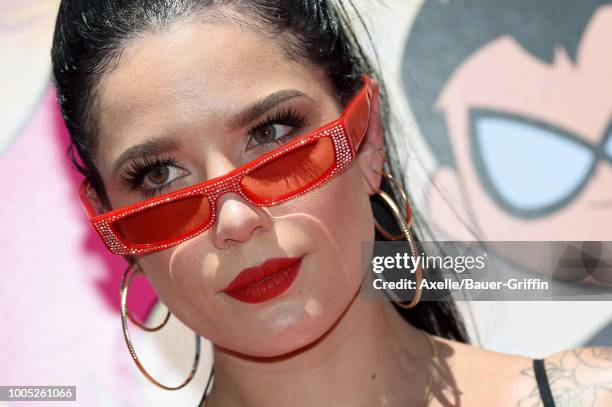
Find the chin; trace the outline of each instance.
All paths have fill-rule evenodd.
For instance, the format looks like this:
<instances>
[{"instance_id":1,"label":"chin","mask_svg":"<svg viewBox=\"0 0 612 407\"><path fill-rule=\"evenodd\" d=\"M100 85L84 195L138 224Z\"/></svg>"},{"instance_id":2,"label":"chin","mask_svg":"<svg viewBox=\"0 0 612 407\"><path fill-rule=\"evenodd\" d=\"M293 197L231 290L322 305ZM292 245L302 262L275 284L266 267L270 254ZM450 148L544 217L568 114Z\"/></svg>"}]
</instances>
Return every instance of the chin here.
<instances>
[{"instance_id":1,"label":"chin","mask_svg":"<svg viewBox=\"0 0 612 407\"><path fill-rule=\"evenodd\" d=\"M301 350L321 339L325 334L333 325L337 318L330 318L331 311L326 314L321 314L314 316L303 313L288 318L276 319L276 322L271 325L269 320L265 327L254 328L248 336L249 340L249 348L243 350L243 353L253 357L281 357Z\"/></svg>"}]
</instances>

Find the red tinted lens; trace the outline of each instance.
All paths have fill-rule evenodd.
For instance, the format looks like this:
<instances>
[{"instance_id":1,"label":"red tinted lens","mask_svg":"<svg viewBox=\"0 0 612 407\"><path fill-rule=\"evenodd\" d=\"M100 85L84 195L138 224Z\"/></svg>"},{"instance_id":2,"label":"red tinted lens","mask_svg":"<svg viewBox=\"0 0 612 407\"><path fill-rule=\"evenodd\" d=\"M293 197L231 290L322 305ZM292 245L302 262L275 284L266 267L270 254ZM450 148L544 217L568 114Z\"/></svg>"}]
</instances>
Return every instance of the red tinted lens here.
<instances>
[{"instance_id":1,"label":"red tinted lens","mask_svg":"<svg viewBox=\"0 0 612 407\"><path fill-rule=\"evenodd\" d=\"M299 192L316 182L329 172L335 164L335 154L332 139L326 136L291 151L265 164L244 177L241 182L244 189L253 196L261 201L280 199L287 195Z\"/></svg>"},{"instance_id":2,"label":"red tinted lens","mask_svg":"<svg viewBox=\"0 0 612 407\"><path fill-rule=\"evenodd\" d=\"M152 207L117 220L113 225L116 231L128 242L132 244L149 244L178 239L187 235L209 222L211 215L211 206L209 201L205 196L195 195Z\"/></svg>"}]
</instances>

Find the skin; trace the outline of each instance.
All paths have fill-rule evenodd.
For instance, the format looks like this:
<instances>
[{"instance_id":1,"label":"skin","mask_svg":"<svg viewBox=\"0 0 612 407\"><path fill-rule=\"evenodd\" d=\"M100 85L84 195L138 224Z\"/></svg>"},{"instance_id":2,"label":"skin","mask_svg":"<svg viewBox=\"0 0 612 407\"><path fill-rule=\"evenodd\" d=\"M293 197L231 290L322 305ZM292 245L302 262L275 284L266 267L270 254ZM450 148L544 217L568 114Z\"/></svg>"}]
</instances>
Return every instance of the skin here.
<instances>
[{"instance_id":1,"label":"skin","mask_svg":"<svg viewBox=\"0 0 612 407\"><path fill-rule=\"evenodd\" d=\"M319 188L283 204L265 208L252 207L238 195L229 192L219 199L218 222L205 233L171 248L135 258L163 302L179 320L214 343L215 381L207 406L418 406L423 398L432 351L423 332L406 323L388 301L374 301L359 295L364 279L360 264L361 241L374 239L374 224L369 198L379 188L382 159L377 150L383 146L378 97L373 98L370 125L355 162L341 174ZM167 30L140 36L127 45L115 70L104 78L99 89L100 147L95 158L113 208L143 200L142 193L122 189L119 177L113 174L113 164L126 149L162 134L181 140L182 148L172 153L182 170L171 188L176 189L223 174L261 154L261 150L245 150L249 125L230 131L228 125L237 110L281 89L296 89L308 96L284 102L307 116L307 124L300 134L337 118L341 111L322 69L287 58L276 41L232 23L212 22L200 17L177 22ZM520 384L524 397L532 390L533 380L519 373L530 363L527 358L494 353L435 337L439 355L430 405L439 405L449 394L457 396L455 405L483 406L502 392L510 394L517 405L516 385ZM273 299L257 304L245 304L219 292L244 268L258 264L269 257L303 256L302 269L289 289ZM100 212L107 210L94 195L89 197ZM475 366L492 370L485 376Z\"/></svg>"}]
</instances>

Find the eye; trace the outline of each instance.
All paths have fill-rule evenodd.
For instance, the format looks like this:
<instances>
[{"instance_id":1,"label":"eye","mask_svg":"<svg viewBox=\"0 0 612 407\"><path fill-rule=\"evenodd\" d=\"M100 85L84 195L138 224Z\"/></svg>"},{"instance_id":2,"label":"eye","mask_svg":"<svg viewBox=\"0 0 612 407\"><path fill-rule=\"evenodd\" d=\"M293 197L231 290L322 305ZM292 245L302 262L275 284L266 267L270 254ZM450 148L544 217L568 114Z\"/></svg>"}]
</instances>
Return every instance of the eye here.
<instances>
[{"instance_id":1,"label":"eye","mask_svg":"<svg viewBox=\"0 0 612 407\"><path fill-rule=\"evenodd\" d=\"M290 134L294 127L288 125L278 124L268 124L256 130L252 133L252 139L257 142L260 146L261 144L265 145L273 143L283 138Z\"/></svg>"},{"instance_id":2,"label":"eye","mask_svg":"<svg viewBox=\"0 0 612 407\"><path fill-rule=\"evenodd\" d=\"M172 157L143 157L143 158L133 161L121 176L122 184L127 190L140 191L144 196L149 197L154 195L168 188L174 184L176 180L188 175L189 172L177 165L177 161Z\"/></svg>"},{"instance_id":3,"label":"eye","mask_svg":"<svg viewBox=\"0 0 612 407\"><path fill-rule=\"evenodd\" d=\"M268 116L261 122L252 127L248 132L250 136L246 151L256 147L260 147L265 150L271 150L287 142L298 134L297 130L304 128L306 125L306 118L294 110L290 108L288 109L283 109Z\"/></svg>"},{"instance_id":4,"label":"eye","mask_svg":"<svg viewBox=\"0 0 612 407\"><path fill-rule=\"evenodd\" d=\"M146 190L155 189L167 184L171 183L178 178L184 175L185 171L175 166L169 165L162 165L155 168L146 173L143 179L142 187Z\"/></svg>"},{"instance_id":5,"label":"eye","mask_svg":"<svg viewBox=\"0 0 612 407\"><path fill-rule=\"evenodd\" d=\"M485 188L501 200L505 206L523 214L545 213L551 207L569 198L586 179L594 160L593 150L577 141L573 136L561 129L539 123L529 119L498 112L488 112L481 110L473 110L471 119L474 139L474 152L479 171L485 182Z\"/></svg>"}]
</instances>

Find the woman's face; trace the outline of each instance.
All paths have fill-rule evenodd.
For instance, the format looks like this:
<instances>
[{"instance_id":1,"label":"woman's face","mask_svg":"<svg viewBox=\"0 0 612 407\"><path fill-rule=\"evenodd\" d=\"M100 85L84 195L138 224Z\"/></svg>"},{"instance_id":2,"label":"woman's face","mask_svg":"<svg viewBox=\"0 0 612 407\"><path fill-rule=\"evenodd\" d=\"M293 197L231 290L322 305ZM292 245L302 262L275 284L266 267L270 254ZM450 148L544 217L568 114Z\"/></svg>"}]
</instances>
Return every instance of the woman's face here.
<instances>
[{"instance_id":1,"label":"woman's face","mask_svg":"<svg viewBox=\"0 0 612 407\"><path fill-rule=\"evenodd\" d=\"M128 44L116 68L102 80L98 95L100 142L95 158L113 208L121 207L152 196L182 188L222 175L295 137L335 119L342 113L330 83L321 70L287 58L276 41L238 25L192 18L175 24L166 31L142 35ZM337 321L356 293L362 280L361 265L361 241L374 239L374 227L363 168L355 162L348 169L320 187L295 199L270 207L253 207L236 193L226 193L219 198L216 224L204 233L177 246L135 258L163 302L184 323L219 346L253 356L275 356L294 350L315 340ZM275 257L302 257L300 270L287 290L268 300L256 303L242 302L221 291L243 270ZM291 90L272 107L245 122L236 118L247 107L281 90ZM144 143L151 145L138 151L138 157L116 163L127 150ZM278 124L260 126L268 117L281 118Z\"/></svg>"}]
</instances>

